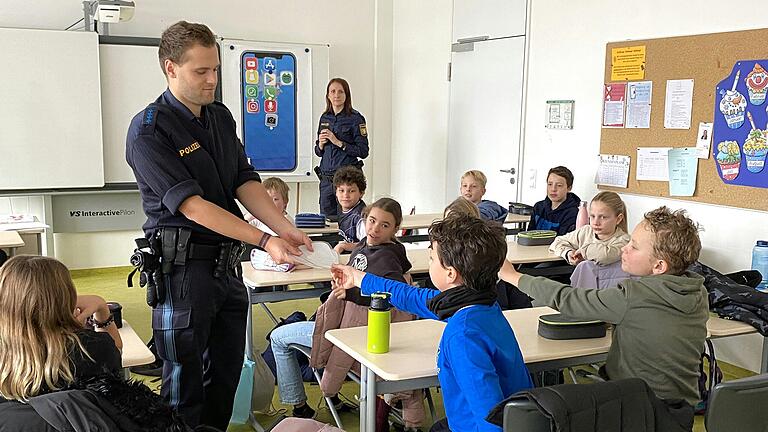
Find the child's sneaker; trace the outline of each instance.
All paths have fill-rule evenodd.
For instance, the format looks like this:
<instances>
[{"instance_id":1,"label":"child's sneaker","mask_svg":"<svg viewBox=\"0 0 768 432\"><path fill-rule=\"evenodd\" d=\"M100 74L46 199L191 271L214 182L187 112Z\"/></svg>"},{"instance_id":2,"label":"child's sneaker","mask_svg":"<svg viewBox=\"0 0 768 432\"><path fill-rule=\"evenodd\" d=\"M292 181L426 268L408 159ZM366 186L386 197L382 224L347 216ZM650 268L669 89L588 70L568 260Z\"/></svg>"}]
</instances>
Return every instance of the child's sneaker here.
<instances>
[{"instance_id":1,"label":"child's sneaker","mask_svg":"<svg viewBox=\"0 0 768 432\"><path fill-rule=\"evenodd\" d=\"M305 403L305 404L299 407L293 407L292 417L306 418L310 419L315 417L315 412L309 405Z\"/></svg>"},{"instance_id":2,"label":"child's sneaker","mask_svg":"<svg viewBox=\"0 0 768 432\"><path fill-rule=\"evenodd\" d=\"M356 406L349 404L343 400L337 395L329 397L334 407L337 412L346 412L351 411L357 408Z\"/></svg>"}]
</instances>

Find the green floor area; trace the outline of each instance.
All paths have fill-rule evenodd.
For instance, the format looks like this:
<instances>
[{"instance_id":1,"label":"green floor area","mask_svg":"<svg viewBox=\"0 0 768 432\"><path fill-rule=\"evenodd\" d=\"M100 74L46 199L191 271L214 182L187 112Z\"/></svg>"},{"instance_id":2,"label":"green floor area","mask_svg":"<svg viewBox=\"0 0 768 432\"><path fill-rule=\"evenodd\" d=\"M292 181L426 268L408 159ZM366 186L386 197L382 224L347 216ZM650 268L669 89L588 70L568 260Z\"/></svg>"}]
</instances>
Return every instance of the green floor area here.
<instances>
[{"instance_id":1,"label":"green floor area","mask_svg":"<svg viewBox=\"0 0 768 432\"><path fill-rule=\"evenodd\" d=\"M128 267L72 271L72 276L79 294L97 294L109 301L119 302L123 307L123 318L128 321L143 340L148 340L151 335L150 309L145 302L145 290L138 287L138 276L134 280L136 287L127 288L126 279L132 268ZM319 305L319 300L311 299L272 304L268 306L277 317L284 317L296 310L304 311L309 317ZM253 307L253 324L254 344L257 350L262 350L266 344L265 334L274 326L271 321L260 307ZM305 384L310 403L318 412L317 420L332 423L332 417L322 401L318 385ZM280 405L276 390L273 402L275 409L274 416L258 415L258 420L265 426L271 424L277 415L289 413L291 408ZM751 372L726 363L719 362L726 380L753 375ZM345 412L340 415L344 428L348 432L359 432L358 412ZM349 381L343 387L342 394L350 399L355 400L358 393L357 385ZM437 406L438 417L444 416L441 396L433 388L432 392ZM244 432L254 430L248 425L230 425L229 431ZM135 375L135 377L143 380L153 389L159 389L159 382ZM697 417L694 432L704 432L703 417Z\"/></svg>"}]
</instances>

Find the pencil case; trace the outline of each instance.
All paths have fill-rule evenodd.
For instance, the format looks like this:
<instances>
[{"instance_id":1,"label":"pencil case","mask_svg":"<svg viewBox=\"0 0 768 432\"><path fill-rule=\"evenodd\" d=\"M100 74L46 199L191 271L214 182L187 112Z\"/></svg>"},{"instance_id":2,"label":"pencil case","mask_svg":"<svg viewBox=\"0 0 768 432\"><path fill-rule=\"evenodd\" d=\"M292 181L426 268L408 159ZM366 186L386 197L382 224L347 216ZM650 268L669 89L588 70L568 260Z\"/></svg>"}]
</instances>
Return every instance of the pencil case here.
<instances>
[{"instance_id":1,"label":"pencil case","mask_svg":"<svg viewBox=\"0 0 768 432\"><path fill-rule=\"evenodd\" d=\"M538 333L542 338L557 340L600 338L606 336L606 323L596 320L579 320L567 317L561 314L548 314L539 316Z\"/></svg>"},{"instance_id":2,"label":"pencil case","mask_svg":"<svg viewBox=\"0 0 768 432\"><path fill-rule=\"evenodd\" d=\"M557 235L556 231L548 230L532 230L528 231L522 231L517 234L517 243L524 246L547 245L552 243Z\"/></svg>"}]
</instances>

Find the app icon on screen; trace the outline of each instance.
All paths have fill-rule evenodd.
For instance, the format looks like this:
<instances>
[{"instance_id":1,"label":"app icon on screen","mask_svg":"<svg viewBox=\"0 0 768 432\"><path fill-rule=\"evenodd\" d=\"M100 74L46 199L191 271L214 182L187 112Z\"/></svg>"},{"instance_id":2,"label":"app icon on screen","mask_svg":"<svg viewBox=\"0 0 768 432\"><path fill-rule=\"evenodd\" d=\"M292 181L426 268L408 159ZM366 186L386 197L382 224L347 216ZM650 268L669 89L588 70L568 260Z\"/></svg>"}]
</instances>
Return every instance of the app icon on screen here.
<instances>
[{"instance_id":1,"label":"app icon on screen","mask_svg":"<svg viewBox=\"0 0 768 432\"><path fill-rule=\"evenodd\" d=\"M245 79L247 84L258 84L259 80L258 70L246 70Z\"/></svg>"},{"instance_id":2,"label":"app icon on screen","mask_svg":"<svg viewBox=\"0 0 768 432\"><path fill-rule=\"evenodd\" d=\"M248 70L254 70L258 69L258 61L256 57L249 57L245 59L245 69Z\"/></svg>"},{"instance_id":3,"label":"app icon on screen","mask_svg":"<svg viewBox=\"0 0 768 432\"><path fill-rule=\"evenodd\" d=\"M281 71L280 74L280 84L283 85L292 85L294 80L293 73L290 71Z\"/></svg>"},{"instance_id":4,"label":"app icon on screen","mask_svg":"<svg viewBox=\"0 0 768 432\"><path fill-rule=\"evenodd\" d=\"M267 57L266 56L263 60L263 66L264 70L271 73L275 71L276 66L276 62L277 62L275 58Z\"/></svg>"},{"instance_id":5,"label":"app icon on screen","mask_svg":"<svg viewBox=\"0 0 768 432\"><path fill-rule=\"evenodd\" d=\"M258 99L248 99L247 102L246 108L248 113L257 113L260 111ZM265 107L266 109L266 104Z\"/></svg>"},{"instance_id":6,"label":"app icon on screen","mask_svg":"<svg viewBox=\"0 0 768 432\"><path fill-rule=\"evenodd\" d=\"M277 87L271 86L265 86L263 92L264 90L264 99L276 99L278 92L278 91Z\"/></svg>"},{"instance_id":7,"label":"app icon on screen","mask_svg":"<svg viewBox=\"0 0 768 432\"><path fill-rule=\"evenodd\" d=\"M277 100L273 99L268 99L264 101L264 109L265 113L276 113L277 109Z\"/></svg>"},{"instance_id":8,"label":"app icon on screen","mask_svg":"<svg viewBox=\"0 0 768 432\"><path fill-rule=\"evenodd\" d=\"M273 73L265 73L263 74L264 84L266 86L275 86L276 84L276 75Z\"/></svg>"},{"instance_id":9,"label":"app icon on screen","mask_svg":"<svg viewBox=\"0 0 768 432\"><path fill-rule=\"evenodd\" d=\"M254 98L252 99L258 98L258 86L254 85L247 85L245 89L245 94L247 98Z\"/></svg>"},{"instance_id":10,"label":"app icon on screen","mask_svg":"<svg viewBox=\"0 0 768 432\"><path fill-rule=\"evenodd\" d=\"M277 126L278 122L278 115L273 113L268 113L266 114L265 115L265 125L270 128L273 128Z\"/></svg>"}]
</instances>

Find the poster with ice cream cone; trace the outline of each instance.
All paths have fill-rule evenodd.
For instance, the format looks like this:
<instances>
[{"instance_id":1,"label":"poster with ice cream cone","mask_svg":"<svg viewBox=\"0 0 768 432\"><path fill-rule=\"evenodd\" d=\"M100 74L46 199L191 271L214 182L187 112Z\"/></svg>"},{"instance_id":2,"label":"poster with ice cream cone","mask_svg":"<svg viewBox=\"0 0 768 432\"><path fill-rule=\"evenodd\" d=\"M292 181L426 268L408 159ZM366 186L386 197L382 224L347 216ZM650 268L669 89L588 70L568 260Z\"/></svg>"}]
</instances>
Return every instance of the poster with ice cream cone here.
<instances>
[{"instance_id":1,"label":"poster with ice cream cone","mask_svg":"<svg viewBox=\"0 0 768 432\"><path fill-rule=\"evenodd\" d=\"M768 114L765 102L768 91L768 72L763 68L768 66L768 58L759 60L743 60L735 63L730 74L717 84L714 96L714 112L712 136L712 151L717 172L725 184L768 188L768 172L765 168L766 157L768 153Z\"/></svg>"}]
</instances>

